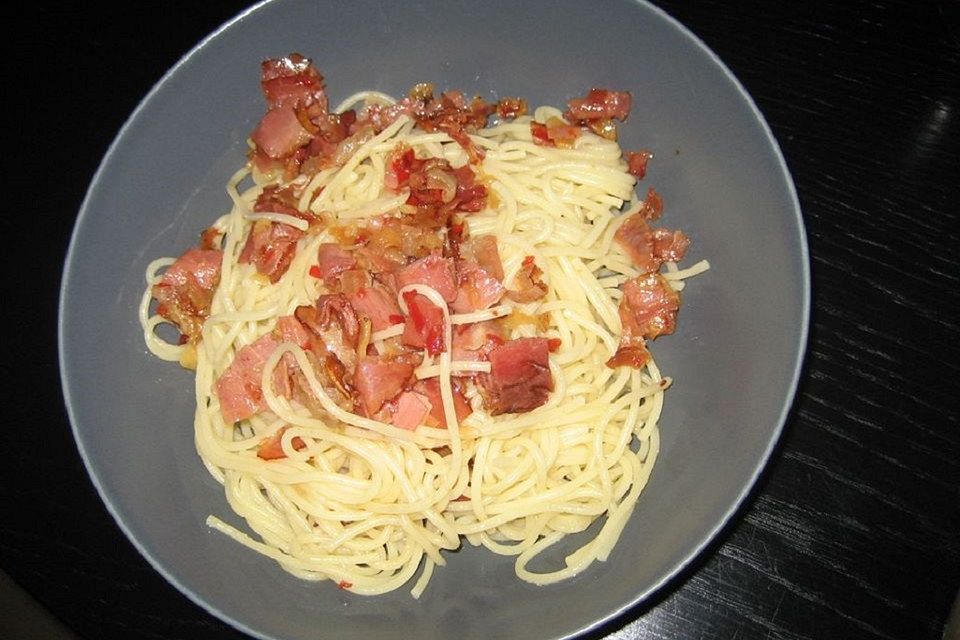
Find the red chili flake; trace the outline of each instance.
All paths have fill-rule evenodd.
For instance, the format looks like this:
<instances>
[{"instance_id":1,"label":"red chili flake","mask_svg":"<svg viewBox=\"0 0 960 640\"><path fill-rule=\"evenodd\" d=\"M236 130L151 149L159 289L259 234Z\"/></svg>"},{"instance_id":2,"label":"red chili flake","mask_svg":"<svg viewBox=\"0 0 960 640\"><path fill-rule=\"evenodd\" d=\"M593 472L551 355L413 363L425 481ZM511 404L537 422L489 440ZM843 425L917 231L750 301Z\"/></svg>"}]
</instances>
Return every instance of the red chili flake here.
<instances>
[{"instance_id":1,"label":"red chili flake","mask_svg":"<svg viewBox=\"0 0 960 640\"><path fill-rule=\"evenodd\" d=\"M343 589L349 589L353 587L353 585L351 582L344 580L340 580L338 584L338 588Z\"/></svg>"},{"instance_id":2,"label":"red chili flake","mask_svg":"<svg viewBox=\"0 0 960 640\"><path fill-rule=\"evenodd\" d=\"M438 355L445 350L445 344L443 331L444 323L442 310L431 303L427 300L423 305L417 301L418 294L413 291L406 291L403 296L409 311L409 315L414 329L424 340L427 353L431 355Z\"/></svg>"},{"instance_id":3,"label":"red chili flake","mask_svg":"<svg viewBox=\"0 0 960 640\"><path fill-rule=\"evenodd\" d=\"M313 277L318 279L322 279L323 275L320 269L319 265L312 265L309 270L309 275Z\"/></svg>"},{"instance_id":4,"label":"red chili flake","mask_svg":"<svg viewBox=\"0 0 960 640\"><path fill-rule=\"evenodd\" d=\"M415 159L414 150L407 147L399 156L395 156L390 164L390 170L396 178L397 185L395 189L399 190L402 186L406 184L409 179Z\"/></svg>"},{"instance_id":5,"label":"red chili flake","mask_svg":"<svg viewBox=\"0 0 960 640\"><path fill-rule=\"evenodd\" d=\"M556 352L560 347L562 343L561 339L557 338L548 338L548 350L552 353Z\"/></svg>"},{"instance_id":6,"label":"red chili flake","mask_svg":"<svg viewBox=\"0 0 960 640\"><path fill-rule=\"evenodd\" d=\"M530 125L531 127L531 133L534 143L542 145L552 145L552 142L549 138L546 125L540 122L532 121Z\"/></svg>"},{"instance_id":7,"label":"red chili flake","mask_svg":"<svg viewBox=\"0 0 960 640\"><path fill-rule=\"evenodd\" d=\"M189 342L189 338L187 335L181 334L178 339L178 343L179 345L183 345Z\"/></svg>"}]
</instances>

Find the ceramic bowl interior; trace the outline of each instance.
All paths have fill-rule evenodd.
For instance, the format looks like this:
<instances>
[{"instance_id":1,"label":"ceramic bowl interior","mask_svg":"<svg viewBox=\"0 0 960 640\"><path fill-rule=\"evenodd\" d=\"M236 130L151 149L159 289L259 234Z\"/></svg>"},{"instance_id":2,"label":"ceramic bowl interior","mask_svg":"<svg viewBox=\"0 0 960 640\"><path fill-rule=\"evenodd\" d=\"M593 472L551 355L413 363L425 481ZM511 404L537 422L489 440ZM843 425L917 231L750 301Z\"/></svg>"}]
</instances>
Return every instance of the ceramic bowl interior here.
<instances>
[{"instance_id":1,"label":"ceramic bowl interior","mask_svg":"<svg viewBox=\"0 0 960 640\"><path fill-rule=\"evenodd\" d=\"M625 0L603 3L536 1L309 2L278 0L253 7L204 40L169 72L134 112L104 159L80 212L64 272L60 327L63 387L79 450L104 501L126 534L156 569L192 600L239 628L261 638L554 638L575 636L649 597L700 552L737 509L770 455L792 400L806 339L809 292L806 246L797 198L779 148L751 99L723 64L684 28L650 4ZM229 203L223 185L244 159L245 140L265 108L258 84L260 60L296 51L309 55L325 75L332 102L368 87L400 96L421 80L485 97L524 96L533 104L562 104L594 87L630 90L635 104L620 132L623 148L655 151L644 185L655 186L666 202L664 225L685 230L693 240L690 259L709 258L713 268L686 288L678 333L656 341L653 348L661 368L675 379L661 423L662 452L650 482L612 556L569 582L539 589L516 579L511 559L468 547L451 555L418 602L405 590L378 597L357 597L325 583L305 583L204 525L208 513L240 525L195 453L192 430L193 395L191 374L147 354L136 316L146 263L158 256L180 254Z\"/></svg>"}]
</instances>

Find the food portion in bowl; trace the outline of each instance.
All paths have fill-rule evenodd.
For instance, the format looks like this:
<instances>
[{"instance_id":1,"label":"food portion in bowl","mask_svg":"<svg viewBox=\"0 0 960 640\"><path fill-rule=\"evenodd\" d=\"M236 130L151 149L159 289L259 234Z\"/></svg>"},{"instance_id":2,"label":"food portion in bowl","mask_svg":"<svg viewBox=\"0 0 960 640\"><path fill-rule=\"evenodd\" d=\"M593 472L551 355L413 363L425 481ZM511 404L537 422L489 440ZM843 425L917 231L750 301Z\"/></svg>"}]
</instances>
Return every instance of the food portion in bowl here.
<instances>
[{"instance_id":1,"label":"food portion in bowl","mask_svg":"<svg viewBox=\"0 0 960 640\"><path fill-rule=\"evenodd\" d=\"M295 54L263 62L260 78L268 109L250 136L249 162L226 185L233 204L181 257L156 259L147 269L148 284L139 311L147 346L156 356L196 370L196 450L254 536L210 515L207 523L306 580L329 580L357 594L380 594L413 582L412 595L419 597L444 554L466 541L515 558L517 576L541 585L572 577L611 552L651 472L659 450L658 421L670 378L662 377L646 341L674 331L684 279L708 269L706 261L679 269L690 242L684 232L652 227L664 204L652 187L640 199L635 188L653 154L620 150L615 122L629 117L630 93L595 88L566 108L529 108L522 98L503 98L494 103L418 83L401 101L374 91L356 93L331 110L321 74L308 58ZM565 537L581 533L600 521L562 565L540 571L530 561ZM174 325L180 340L165 342L163 325Z\"/></svg>"}]
</instances>

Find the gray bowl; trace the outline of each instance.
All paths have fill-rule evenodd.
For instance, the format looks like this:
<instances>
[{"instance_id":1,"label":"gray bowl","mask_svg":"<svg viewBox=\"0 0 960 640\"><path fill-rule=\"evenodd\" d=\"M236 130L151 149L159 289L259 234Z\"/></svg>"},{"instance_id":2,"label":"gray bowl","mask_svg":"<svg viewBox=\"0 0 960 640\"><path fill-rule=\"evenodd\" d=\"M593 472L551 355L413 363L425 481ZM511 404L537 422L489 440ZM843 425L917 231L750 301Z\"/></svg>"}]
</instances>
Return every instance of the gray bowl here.
<instances>
[{"instance_id":1,"label":"gray bowl","mask_svg":"<svg viewBox=\"0 0 960 640\"><path fill-rule=\"evenodd\" d=\"M254 7L218 30L182 59L140 104L107 153L80 211L64 273L59 323L63 389L77 442L95 486L119 525L153 566L190 598L232 625L261 638L566 638L600 624L650 596L696 557L734 514L764 466L778 438L793 397L807 336L809 281L805 236L793 184L774 138L748 95L715 55L680 25L650 4L621 0L598 7L586 2L352 2L348 4L278 0ZM513 577L512 560L469 548L452 555L418 602L405 591L374 598L354 596L327 583L303 583L204 525L211 512L240 525L195 453L192 430L193 395L191 375L146 353L136 316L145 265L156 256L180 254L229 203L223 185L244 159L244 141L264 108L257 81L260 60L294 51L312 56L327 79L333 102L365 87L400 95L418 81L488 97L521 95L534 104L562 104L593 86L630 90L634 96L632 115L620 131L623 147L652 149L657 154L642 188L653 184L666 200L665 225L684 229L693 238L692 259L708 258L714 267L686 288L678 333L653 343L660 367L675 378L662 421L662 454L636 510L612 556L569 582L538 589Z\"/></svg>"}]
</instances>

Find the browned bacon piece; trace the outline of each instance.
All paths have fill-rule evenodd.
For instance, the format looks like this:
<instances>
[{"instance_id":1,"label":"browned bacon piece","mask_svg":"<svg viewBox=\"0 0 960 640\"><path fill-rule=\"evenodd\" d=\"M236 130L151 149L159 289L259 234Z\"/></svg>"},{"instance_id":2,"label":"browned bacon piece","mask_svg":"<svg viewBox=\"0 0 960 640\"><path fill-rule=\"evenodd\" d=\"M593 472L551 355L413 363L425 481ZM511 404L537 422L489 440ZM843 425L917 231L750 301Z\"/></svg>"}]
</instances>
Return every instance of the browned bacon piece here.
<instances>
[{"instance_id":1,"label":"browned bacon piece","mask_svg":"<svg viewBox=\"0 0 960 640\"><path fill-rule=\"evenodd\" d=\"M549 341L545 338L518 338L493 348L489 355L491 373L477 376L486 406L491 415L527 412L543 405L547 400L554 387L548 359L549 349Z\"/></svg>"},{"instance_id":2,"label":"browned bacon piece","mask_svg":"<svg viewBox=\"0 0 960 640\"><path fill-rule=\"evenodd\" d=\"M238 258L238 263L250 263L254 264L258 272L268 277L272 283L277 282L288 269L296 251L297 243L304 233L296 228L286 224L264 220L257 220L252 226L245 244Z\"/></svg>"},{"instance_id":3,"label":"browned bacon piece","mask_svg":"<svg viewBox=\"0 0 960 640\"><path fill-rule=\"evenodd\" d=\"M322 243L318 249L318 268L320 277L329 285L339 279L344 272L356 269L357 263L353 254L343 249L337 243Z\"/></svg>"},{"instance_id":4,"label":"browned bacon piece","mask_svg":"<svg viewBox=\"0 0 960 640\"><path fill-rule=\"evenodd\" d=\"M628 172L639 180L645 177L649 160L653 158L653 154L648 151L645 150L637 152L630 151L626 153L626 159L628 167Z\"/></svg>"},{"instance_id":5,"label":"browned bacon piece","mask_svg":"<svg viewBox=\"0 0 960 640\"><path fill-rule=\"evenodd\" d=\"M499 301L506 291L501 282L475 262L464 260L457 261L458 289L456 297L450 308L456 313L467 313L488 308Z\"/></svg>"},{"instance_id":6,"label":"browned bacon piece","mask_svg":"<svg viewBox=\"0 0 960 640\"><path fill-rule=\"evenodd\" d=\"M612 368L620 366L642 367L650 357L645 345L645 339L653 339L660 335L674 333L680 301L679 295L659 273L649 273L643 276L629 280L623 285L623 294L618 311L622 326L622 332L617 352L606 364Z\"/></svg>"},{"instance_id":7,"label":"browned bacon piece","mask_svg":"<svg viewBox=\"0 0 960 640\"><path fill-rule=\"evenodd\" d=\"M298 210L299 198L293 186L267 185L262 191L253 205L253 212L278 213L301 219L309 223L315 223L320 219L311 212L306 212Z\"/></svg>"},{"instance_id":8,"label":"browned bacon piece","mask_svg":"<svg viewBox=\"0 0 960 640\"><path fill-rule=\"evenodd\" d=\"M486 126L487 120L496 107L477 97L468 103L461 91L449 91L442 94L439 99L434 99L431 94L425 99L415 103L413 109L414 115L420 128L426 131L442 131L448 134L466 150L472 163L477 164L484 158L483 151L473 144L468 134Z\"/></svg>"},{"instance_id":9,"label":"browned bacon piece","mask_svg":"<svg viewBox=\"0 0 960 640\"><path fill-rule=\"evenodd\" d=\"M473 260L488 273L502 283L504 278L504 273L496 239L494 235L481 235L470 238L463 246L461 258Z\"/></svg>"},{"instance_id":10,"label":"browned bacon piece","mask_svg":"<svg viewBox=\"0 0 960 640\"><path fill-rule=\"evenodd\" d=\"M416 226L432 229L437 229L448 225L451 215L457 212L470 213L479 211L486 207L488 194L486 186L477 182L476 175L470 165L453 168L447 160L440 158L418 159L411 148L401 145L389 156L384 184L394 192L407 188L411 191L406 203L416 208L412 215L408 216Z\"/></svg>"},{"instance_id":11,"label":"browned bacon piece","mask_svg":"<svg viewBox=\"0 0 960 640\"><path fill-rule=\"evenodd\" d=\"M381 284L374 283L370 286L364 287L355 292L348 295L351 304L358 314L368 317L371 321L373 330L378 331L403 321L403 317L395 296L391 291Z\"/></svg>"},{"instance_id":12,"label":"browned bacon piece","mask_svg":"<svg viewBox=\"0 0 960 640\"><path fill-rule=\"evenodd\" d=\"M320 103L326 106L323 77L309 59L296 52L285 57L265 60L261 64L261 86L269 107L292 106L299 104L309 104Z\"/></svg>"},{"instance_id":13,"label":"browned bacon piece","mask_svg":"<svg viewBox=\"0 0 960 640\"><path fill-rule=\"evenodd\" d=\"M548 287L541 279L543 272L537 265L533 256L526 256L523 261L520 270L514 279L519 289L513 290L507 290L505 294L507 298L520 303L527 303L544 297L548 291Z\"/></svg>"},{"instance_id":14,"label":"browned bacon piece","mask_svg":"<svg viewBox=\"0 0 960 640\"><path fill-rule=\"evenodd\" d=\"M204 249L192 248L187 251L171 265L152 288L152 296L158 300L157 314L176 324L187 341L195 343L200 340L203 323L208 316L215 288L219 283L222 252L216 249Z\"/></svg>"},{"instance_id":15,"label":"browned bacon piece","mask_svg":"<svg viewBox=\"0 0 960 640\"><path fill-rule=\"evenodd\" d=\"M525 99L514 97L503 97L495 105L496 112L500 118L507 119L513 119L525 115L529 108Z\"/></svg>"},{"instance_id":16,"label":"browned bacon piece","mask_svg":"<svg viewBox=\"0 0 960 640\"><path fill-rule=\"evenodd\" d=\"M596 121L608 119L617 119L622 121L627 118L630 111L632 99L630 93L594 88L584 98L574 99L568 102L570 120L575 121Z\"/></svg>"},{"instance_id":17,"label":"browned bacon piece","mask_svg":"<svg viewBox=\"0 0 960 640\"><path fill-rule=\"evenodd\" d=\"M680 230L673 231L663 228L651 228L644 216L649 214L642 208L640 212L630 215L618 229L614 236L615 242L624 249L634 265L643 273L657 271L665 261L677 262L683 258L690 243L689 238Z\"/></svg>"}]
</instances>

